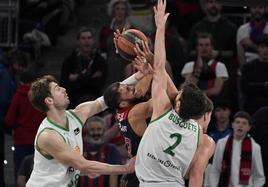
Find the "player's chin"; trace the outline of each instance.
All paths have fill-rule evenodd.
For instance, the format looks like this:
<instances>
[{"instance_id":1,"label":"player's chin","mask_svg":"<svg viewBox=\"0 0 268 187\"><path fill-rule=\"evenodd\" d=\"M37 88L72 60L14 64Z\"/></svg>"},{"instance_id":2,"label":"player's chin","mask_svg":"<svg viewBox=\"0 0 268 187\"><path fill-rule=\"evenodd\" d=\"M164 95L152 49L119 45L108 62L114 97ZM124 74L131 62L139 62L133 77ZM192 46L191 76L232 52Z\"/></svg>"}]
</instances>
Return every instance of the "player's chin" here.
<instances>
[{"instance_id":1,"label":"player's chin","mask_svg":"<svg viewBox=\"0 0 268 187\"><path fill-rule=\"evenodd\" d=\"M65 103L67 104L65 104L67 109L68 105L69 107L70 102L69 98L67 98Z\"/></svg>"}]
</instances>

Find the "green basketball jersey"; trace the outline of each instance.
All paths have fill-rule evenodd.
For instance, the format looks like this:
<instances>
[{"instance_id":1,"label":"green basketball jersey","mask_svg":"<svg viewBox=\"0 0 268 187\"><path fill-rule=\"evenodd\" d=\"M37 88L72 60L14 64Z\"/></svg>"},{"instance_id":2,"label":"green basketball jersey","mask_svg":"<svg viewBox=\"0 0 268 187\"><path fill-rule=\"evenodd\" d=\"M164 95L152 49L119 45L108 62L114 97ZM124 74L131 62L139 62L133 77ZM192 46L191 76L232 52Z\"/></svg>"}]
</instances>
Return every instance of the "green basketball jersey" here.
<instances>
[{"instance_id":1,"label":"green basketball jersey","mask_svg":"<svg viewBox=\"0 0 268 187\"><path fill-rule=\"evenodd\" d=\"M175 182L184 187L184 176L186 175L187 171L196 151L198 145L199 137L199 125L193 120L183 121L174 110L169 110L161 116L155 120L151 121L143 136L139 146L136 161L135 168L136 174L141 182L156 183L161 182L159 183Z\"/></svg>"},{"instance_id":2,"label":"green basketball jersey","mask_svg":"<svg viewBox=\"0 0 268 187\"><path fill-rule=\"evenodd\" d=\"M52 129L58 132L69 146L81 154L83 153L82 132L82 123L76 115L70 111L66 111L67 125L68 128L66 129L52 122L50 119L46 118L43 120L38 130L35 140L35 146L34 165L32 173L26 185L28 187L73 187L77 184L79 177L80 172L76 169L70 166L62 164L51 156L42 154L39 149L37 142L39 135L46 129Z\"/></svg>"}]
</instances>

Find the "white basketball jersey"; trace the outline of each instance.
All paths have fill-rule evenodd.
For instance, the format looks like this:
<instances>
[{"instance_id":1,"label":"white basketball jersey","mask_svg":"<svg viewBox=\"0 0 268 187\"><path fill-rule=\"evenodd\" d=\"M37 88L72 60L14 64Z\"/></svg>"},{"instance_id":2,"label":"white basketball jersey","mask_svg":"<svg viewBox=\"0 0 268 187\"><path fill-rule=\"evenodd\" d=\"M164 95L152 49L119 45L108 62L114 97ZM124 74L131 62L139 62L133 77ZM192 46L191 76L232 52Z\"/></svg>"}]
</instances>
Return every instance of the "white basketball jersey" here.
<instances>
[{"instance_id":1,"label":"white basketball jersey","mask_svg":"<svg viewBox=\"0 0 268 187\"><path fill-rule=\"evenodd\" d=\"M197 148L199 139L199 125L193 120L183 121L174 110L170 110L155 120L151 121L143 136L139 146L136 161L135 168L136 174L139 179L141 183L177 183L181 186L184 186L184 177L192 160Z\"/></svg>"},{"instance_id":2,"label":"white basketball jersey","mask_svg":"<svg viewBox=\"0 0 268 187\"><path fill-rule=\"evenodd\" d=\"M35 146L34 165L33 170L29 179L26 185L28 187L71 187L76 186L78 181L80 172L76 169L67 165L62 164L56 160L51 156L40 153L37 143L38 138L40 134L46 129L52 129L58 132L69 146L78 151L82 154L83 153L82 134L82 123L76 115L70 111L66 111L67 123L67 129L64 128L56 124L47 118L43 120L38 130L35 140Z\"/></svg>"}]
</instances>

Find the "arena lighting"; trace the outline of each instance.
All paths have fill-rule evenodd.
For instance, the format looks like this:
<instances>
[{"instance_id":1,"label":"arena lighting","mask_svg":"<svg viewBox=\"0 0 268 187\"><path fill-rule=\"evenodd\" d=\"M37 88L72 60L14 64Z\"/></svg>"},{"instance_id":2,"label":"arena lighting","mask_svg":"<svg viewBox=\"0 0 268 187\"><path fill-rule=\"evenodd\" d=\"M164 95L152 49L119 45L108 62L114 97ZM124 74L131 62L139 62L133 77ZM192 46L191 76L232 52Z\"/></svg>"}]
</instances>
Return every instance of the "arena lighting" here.
<instances>
[{"instance_id":1,"label":"arena lighting","mask_svg":"<svg viewBox=\"0 0 268 187\"><path fill-rule=\"evenodd\" d=\"M7 160L5 160L3 161L6 166L8 162L7 161Z\"/></svg>"},{"instance_id":2,"label":"arena lighting","mask_svg":"<svg viewBox=\"0 0 268 187\"><path fill-rule=\"evenodd\" d=\"M268 0L217 0L218 2L224 6L230 6L235 7L233 6L240 7L248 6L257 5L268 5Z\"/></svg>"},{"instance_id":3,"label":"arena lighting","mask_svg":"<svg viewBox=\"0 0 268 187\"><path fill-rule=\"evenodd\" d=\"M11 146L11 150L14 151L15 151L15 147L13 146Z\"/></svg>"}]
</instances>

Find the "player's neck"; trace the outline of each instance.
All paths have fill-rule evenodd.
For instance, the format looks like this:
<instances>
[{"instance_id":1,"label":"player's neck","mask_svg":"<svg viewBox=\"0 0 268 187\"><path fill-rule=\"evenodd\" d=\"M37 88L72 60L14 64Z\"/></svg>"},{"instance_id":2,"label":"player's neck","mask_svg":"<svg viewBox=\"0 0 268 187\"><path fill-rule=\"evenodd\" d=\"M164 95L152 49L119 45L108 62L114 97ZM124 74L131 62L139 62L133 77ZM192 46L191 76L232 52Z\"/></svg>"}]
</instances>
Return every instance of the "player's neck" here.
<instances>
[{"instance_id":1,"label":"player's neck","mask_svg":"<svg viewBox=\"0 0 268 187\"><path fill-rule=\"evenodd\" d=\"M63 128L67 128L67 126L66 111L64 110L49 110L47 113L47 115L48 119L57 124L58 125L62 126Z\"/></svg>"}]
</instances>

